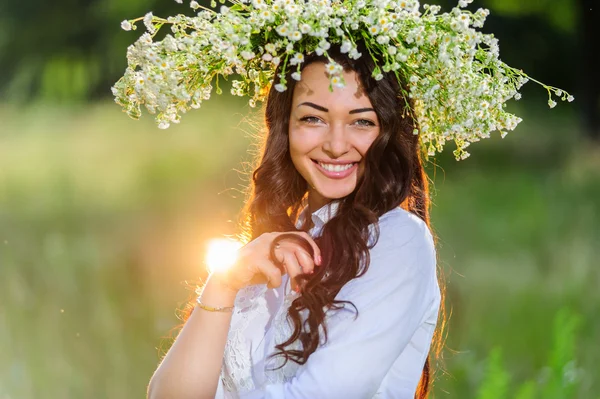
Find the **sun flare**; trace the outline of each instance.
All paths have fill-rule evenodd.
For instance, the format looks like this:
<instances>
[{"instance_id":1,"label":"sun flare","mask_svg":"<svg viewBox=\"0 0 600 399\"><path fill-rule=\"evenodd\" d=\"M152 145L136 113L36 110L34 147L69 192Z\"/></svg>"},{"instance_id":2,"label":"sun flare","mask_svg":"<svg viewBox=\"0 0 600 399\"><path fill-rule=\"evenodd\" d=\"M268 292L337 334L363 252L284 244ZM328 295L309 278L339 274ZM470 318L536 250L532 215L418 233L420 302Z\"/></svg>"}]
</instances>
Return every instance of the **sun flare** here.
<instances>
[{"instance_id":1,"label":"sun flare","mask_svg":"<svg viewBox=\"0 0 600 399\"><path fill-rule=\"evenodd\" d=\"M233 265L237 258L237 250L242 247L242 243L234 239L222 238L215 238L207 241L207 249L205 257L205 263L209 273L225 270Z\"/></svg>"}]
</instances>

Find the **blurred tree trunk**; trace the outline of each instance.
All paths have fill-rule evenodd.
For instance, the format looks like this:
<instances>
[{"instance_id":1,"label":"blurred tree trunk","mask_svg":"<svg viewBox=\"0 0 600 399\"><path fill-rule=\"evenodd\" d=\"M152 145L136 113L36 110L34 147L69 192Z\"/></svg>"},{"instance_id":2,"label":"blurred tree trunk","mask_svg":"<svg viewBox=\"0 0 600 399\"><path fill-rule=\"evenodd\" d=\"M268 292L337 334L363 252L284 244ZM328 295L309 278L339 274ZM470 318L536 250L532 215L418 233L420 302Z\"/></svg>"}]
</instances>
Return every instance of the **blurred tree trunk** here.
<instances>
[{"instance_id":1,"label":"blurred tree trunk","mask_svg":"<svg viewBox=\"0 0 600 399\"><path fill-rule=\"evenodd\" d=\"M582 72L580 83L581 96L581 104L586 135L596 141L600 142L600 58L598 55L600 51L600 5L597 0L578 0L581 28L581 59L582 65L580 69Z\"/></svg>"}]
</instances>

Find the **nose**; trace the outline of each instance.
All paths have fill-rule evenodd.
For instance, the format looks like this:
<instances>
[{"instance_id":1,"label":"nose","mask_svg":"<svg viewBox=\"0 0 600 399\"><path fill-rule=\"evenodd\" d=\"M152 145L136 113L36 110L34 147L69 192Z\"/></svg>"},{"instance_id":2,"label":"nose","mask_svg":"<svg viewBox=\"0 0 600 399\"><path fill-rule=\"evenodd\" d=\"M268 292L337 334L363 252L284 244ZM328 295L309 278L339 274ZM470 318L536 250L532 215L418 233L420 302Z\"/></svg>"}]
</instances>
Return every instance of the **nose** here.
<instances>
[{"instance_id":1,"label":"nose","mask_svg":"<svg viewBox=\"0 0 600 399\"><path fill-rule=\"evenodd\" d=\"M335 159L340 157L346 153L350 151L350 143L343 125L339 124L334 124L329 128L322 146L324 152L330 157Z\"/></svg>"}]
</instances>

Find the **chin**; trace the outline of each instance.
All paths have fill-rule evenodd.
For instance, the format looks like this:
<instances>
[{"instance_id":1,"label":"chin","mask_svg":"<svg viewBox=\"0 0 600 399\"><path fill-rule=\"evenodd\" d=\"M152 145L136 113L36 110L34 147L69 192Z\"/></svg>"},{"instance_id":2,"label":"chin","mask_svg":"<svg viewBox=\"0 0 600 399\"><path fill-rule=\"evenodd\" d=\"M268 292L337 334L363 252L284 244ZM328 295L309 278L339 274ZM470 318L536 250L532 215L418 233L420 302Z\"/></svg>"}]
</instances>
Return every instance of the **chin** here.
<instances>
[{"instance_id":1,"label":"chin","mask_svg":"<svg viewBox=\"0 0 600 399\"><path fill-rule=\"evenodd\" d=\"M326 187L322 184L315 184L315 190L321 197L326 198L331 200L340 199L345 197L349 195L354 191L356 186L355 184L339 187L332 187L330 186Z\"/></svg>"},{"instance_id":2,"label":"chin","mask_svg":"<svg viewBox=\"0 0 600 399\"><path fill-rule=\"evenodd\" d=\"M321 197L330 200L340 199L346 197L356 190L358 175L356 171L345 178L341 179L334 179L321 175L321 172L315 171L316 172L311 174L310 184L319 195Z\"/></svg>"}]
</instances>

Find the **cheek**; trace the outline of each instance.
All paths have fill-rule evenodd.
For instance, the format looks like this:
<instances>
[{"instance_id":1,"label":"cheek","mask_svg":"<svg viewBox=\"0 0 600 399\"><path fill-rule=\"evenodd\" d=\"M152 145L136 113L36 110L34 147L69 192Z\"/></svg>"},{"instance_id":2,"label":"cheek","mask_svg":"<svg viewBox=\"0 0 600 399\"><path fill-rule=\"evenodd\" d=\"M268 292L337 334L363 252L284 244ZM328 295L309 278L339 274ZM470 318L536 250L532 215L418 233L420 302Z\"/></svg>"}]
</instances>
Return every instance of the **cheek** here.
<instances>
[{"instance_id":1,"label":"cheek","mask_svg":"<svg viewBox=\"0 0 600 399\"><path fill-rule=\"evenodd\" d=\"M370 134L360 136L357 140L356 143L356 147L360 154L364 157L367 151L371 146L378 136L379 134L379 130L376 131L368 133Z\"/></svg>"},{"instance_id":2,"label":"cheek","mask_svg":"<svg viewBox=\"0 0 600 399\"><path fill-rule=\"evenodd\" d=\"M290 129L289 134L289 140L290 152L292 159L296 158L297 159L303 156L307 156L313 149L319 145L319 140L317 136L314 131L299 129Z\"/></svg>"},{"instance_id":3,"label":"cheek","mask_svg":"<svg viewBox=\"0 0 600 399\"><path fill-rule=\"evenodd\" d=\"M289 134L289 150L291 159L294 166L297 171L306 179L304 169L306 168L304 165L304 158L306 154L307 150L305 141L302 138L302 134L294 129L290 129Z\"/></svg>"}]
</instances>

